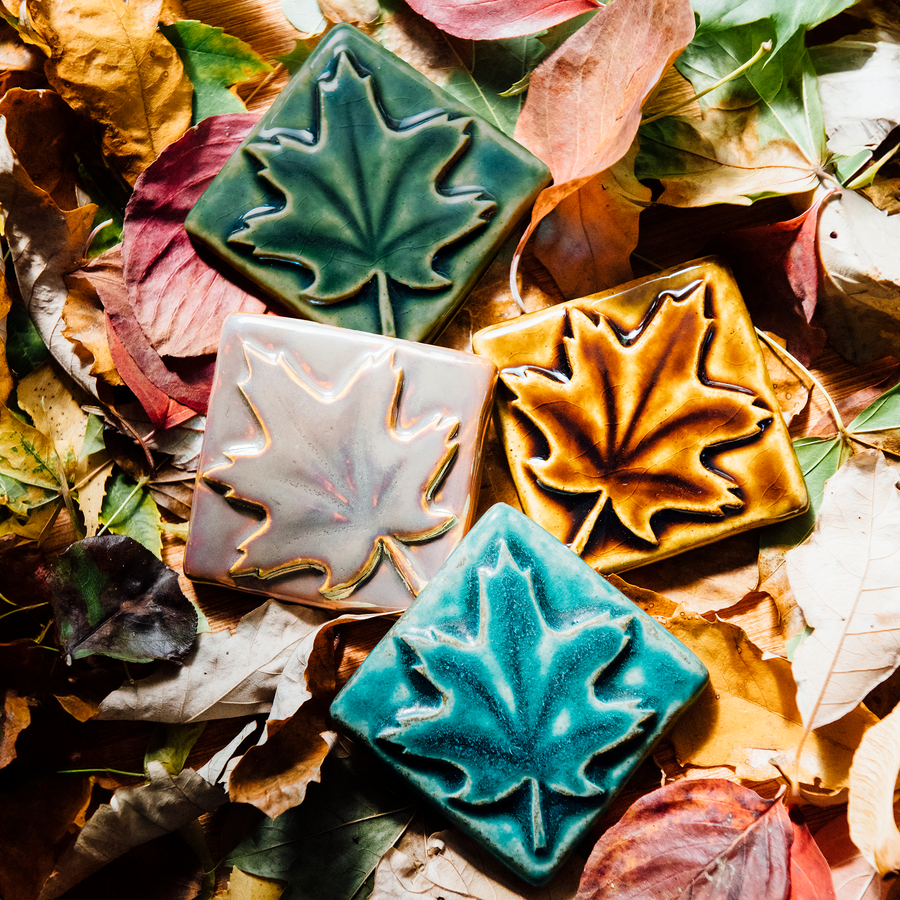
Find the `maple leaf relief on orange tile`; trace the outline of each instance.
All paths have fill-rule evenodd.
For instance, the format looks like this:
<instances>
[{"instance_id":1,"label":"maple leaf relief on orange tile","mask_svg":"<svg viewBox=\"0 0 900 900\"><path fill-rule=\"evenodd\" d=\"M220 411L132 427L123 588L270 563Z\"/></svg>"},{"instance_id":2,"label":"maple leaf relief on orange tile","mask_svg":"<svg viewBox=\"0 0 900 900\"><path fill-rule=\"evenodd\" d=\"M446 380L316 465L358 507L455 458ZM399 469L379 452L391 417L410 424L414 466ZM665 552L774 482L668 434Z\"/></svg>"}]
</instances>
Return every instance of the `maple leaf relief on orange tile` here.
<instances>
[{"instance_id":1,"label":"maple leaf relief on orange tile","mask_svg":"<svg viewBox=\"0 0 900 900\"><path fill-rule=\"evenodd\" d=\"M634 536L652 547L661 542L654 516L667 511L698 517L721 518L744 508L744 497L735 477L715 462L716 452L758 439L772 421L772 412L754 389L739 383L720 383L707 373L707 356L716 337L717 322L707 307L707 283L694 281L689 290L660 292L636 327L627 330L615 321L615 314L593 316L576 306L566 310L561 344L557 349L558 365L548 368L528 364L501 370L501 380L514 393L513 409L524 416L545 443L542 451L523 462L539 491L590 501L579 506L580 523L569 545L582 554L604 517L613 516Z\"/></svg>"},{"instance_id":2,"label":"maple leaf relief on orange tile","mask_svg":"<svg viewBox=\"0 0 900 900\"><path fill-rule=\"evenodd\" d=\"M422 581L403 545L431 541L455 525L456 515L433 505L432 498L455 460L458 420L438 414L405 428L398 415L402 401L403 369L395 364L392 350L372 355L344 381L325 385L315 381L281 354L274 358L245 344L244 351L249 377L238 386L264 444L255 439L243 447L232 446L224 454L230 463L201 472L204 481L235 504L253 507L264 515L260 526L237 547L240 555L229 574L269 579L305 568L324 572L323 596L339 600L352 592L385 557L412 588ZM297 389L284 391L285 378Z\"/></svg>"}]
</instances>

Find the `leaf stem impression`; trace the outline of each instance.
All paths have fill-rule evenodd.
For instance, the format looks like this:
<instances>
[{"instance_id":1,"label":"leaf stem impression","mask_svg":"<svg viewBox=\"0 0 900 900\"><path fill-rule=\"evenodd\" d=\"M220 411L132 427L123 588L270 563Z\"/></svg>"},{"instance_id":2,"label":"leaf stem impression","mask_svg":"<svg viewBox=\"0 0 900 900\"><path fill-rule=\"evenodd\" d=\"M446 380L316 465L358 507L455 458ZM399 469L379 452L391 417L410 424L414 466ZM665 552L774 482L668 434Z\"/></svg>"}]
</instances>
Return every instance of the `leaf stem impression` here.
<instances>
[{"instance_id":1,"label":"leaf stem impression","mask_svg":"<svg viewBox=\"0 0 900 900\"><path fill-rule=\"evenodd\" d=\"M768 52L772 49L772 41L766 41L761 43L756 53L748 60L733 71L702 91L668 109L653 116L642 119L642 125L648 124L664 117L672 115L689 106L694 102L732 80L740 76L762 58Z\"/></svg>"}]
</instances>

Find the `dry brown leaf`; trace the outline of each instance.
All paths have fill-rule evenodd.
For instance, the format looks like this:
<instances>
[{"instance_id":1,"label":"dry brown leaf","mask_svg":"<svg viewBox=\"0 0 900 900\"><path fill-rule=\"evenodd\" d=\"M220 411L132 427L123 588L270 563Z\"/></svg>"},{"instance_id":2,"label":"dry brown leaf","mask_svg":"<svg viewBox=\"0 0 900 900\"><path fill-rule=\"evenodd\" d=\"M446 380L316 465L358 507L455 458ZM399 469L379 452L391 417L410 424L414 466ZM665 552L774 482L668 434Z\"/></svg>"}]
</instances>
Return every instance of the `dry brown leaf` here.
<instances>
[{"instance_id":1,"label":"dry brown leaf","mask_svg":"<svg viewBox=\"0 0 900 900\"><path fill-rule=\"evenodd\" d=\"M75 695L65 695L63 696L56 696L56 699L67 713L80 722L85 722L91 719L99 710L99 703L79 697Z\"/></svg>"},{"instance_id":2,"label":"dry brown leaf","mask_svg":"<svg viewBox=\"0 0 900 900\"><path fill-rule=\"evenodd\" d=\"M278 900L284 891L286 886L284 881L265 878L247 873L236 867L231 872L227 890L221 900Z\"/></svg>"},{"instance_id":3,"label":"dry brown leaf","mask_svg":"<svg viewBox=\"0 0 900 900\"><path fill-rule=\"evenodd\" d=\"M719 621L710 622L697 615L681 612L664 622L669 631L687 645L710 670L710 686L679 720L670 735L680 762L700 766L731 765L739 777L758 782L778 777L786 764L779 760L779 766L773 766L770 760L785 752L791 760L805 729L795 699L791 665L778 657L765 658L738 627ZM806 741L800 762L799 783L816 788L818 793L842 790L848 786L852 754L866 730L878 720L861 705L838 723L814 731Z\"/></svg>"},{"instance_id":4,"label":"dry brown leaf","mask_svg":"<svg viewBox=\"0 0 900 900\"><path fill-rule=\"evenodd\" d=\"M850 793L848 807L848 819L851 839L868 863L882 875L900 871L900 835L894 818L893 799L900 768L900 706L866 733L854 757L850 775Z\"/></svg>"},{"instance_id":5,"label":"dry brown leaf","mask_svg":"<svg viewBox=\"0 0 900 900\"><path fill-rule=\"evenodd\" d=\"M641 108L669 66L694 35L694 17L687 0L649 0L645 3L610 4L599 12L535 70L531 78L528 96L516 127L515 138L549 165L555 183L540 194L533 209L531 221L519 244L519 253L540 222L564 200L623 157L631 146L640 123Z\"/></svg>"},{"instance_id":6,"label":"dry brown leaf","mask_svg":"<svg viewBox=\"0 0 900 900\"><path fill-rule=\"evenodd\" d=\"M638 146L636 140L621 161L585 184L577 191L564 198L540 224L535 234L534 253L552 274L557 285L565 298L572 299L627 282L634 277L629 258L638 244L638 216L651 200L651 190L633 178L633 168Z\"/></svg>"},{"instance_id":7,"label":"dry brown leaf","mask_svg":"<svg viewBox=\"0 0 900 900\"><path fill-rule=\"evenodd\" d=\"M719 203L750 205L752 197L761 193L791 194L807 192L819 185L810 163L790 140L773 140L761 146L758 132L758 105L743 109L732 110L708 107L701 120L679 117L668 120L668 147L676 147L666 154L671 159L672 171L658 176L665 189L657 202L678 207L696 207ZM642 132L642 140L646 145L650 138Z\"/></svg>"},{"instance_id":8,"label":"dry brown leaf","mask_svg":"<svg viewBox=\"0 0 900 900\"><path fill-rule=\"evenodd\" d=\"M787 571L792 590L813 633L802 642L793 657L793 669L797 687L797 701L807 728L816 728L839 719L855 707L873 687L890 676L900 663L900 550L900 492L896 489L897 475L879 451L856 452L827 483L814 534L803 544L787 552Z\"/></svg>"},{"instance_id":9,"label":"dry brown leaf","mask_svg":"<svg viewBox=\"0 0 900 900\"><path fill-rule=\"evenodd\" d=\"M127 2L123 0L84 0L76 4L50 0L33 0L29 5L37 29L52 51L45 70L50 83L71 107L104 127L103 148L110 161L131 184L168 144L179 138L190 125L192 88L176 51L158 29L162 0Z\"/></svg>"},{"instance_id":10,"label":"dry brown leaf","mask_svg":"<svg viewBox=\"0 0 900 900\"><path fill-rule=\"evenodd\" d=\"M5 277L0 270L0 324L0 362L0 405L5 405L14 386L13 378L8 365L6 354L6 333L5 321L12 305Z\"/></svg>"},{"instance_id":11,"label":"dry brown leaf","mask_svg":"<svg viewBox=\"0 0 900 900\"><path fill-rule=\"evenodd\" d=\"M22 298L35 326L57 362L83 387L96 396L96 381L90 373L91 362L79 356L74 346L62 334L62 311L67 295L64 276L81 264L96 210L93 204L67 211L61 210L46 192L36 186L6 137L7 121L0 116L0 205L6 214L5 233Z\"/></svg>"},{"instance_id":12,"label":"dry brown leaf","mask_svg":"<svg viewBox=\"0 0 900 900\"><path fill-rule=\"evenodd\" d=\"M7 689L4 696L3 708L0 712L0 770L16 759L17 754L15 746L18 735L27 728L31 720L30 708L35 702L29 698L19 696L15 690Z\"/></svg>"},{"instance_id":13,"label":"dry brown leaf","mask_svg":"<svg viewBox=\"0 0 900 900\"><path fill-rule=\"evenodd\" d=\"M639 606L649 615L656 617L661 621L675 615L680 605L663 594L628 583L618 576L614 575L604 576L610 584Z\"/></svg>"},{"instance_id":14,"label":"dry brown leaf","mask_svg":"<svg viewBox=\"0 0 900 900\"><path fill-rule=\"evenodd\" d=\"M783 417L787 424L806 407L814 384L808 371L778 349L783 349L784 342L777 335L769 334L769 339L777 345L772 347L768 341L759 341L766 367Z\"/></svg>"},{"instance_id":15,"label":"dry brown leaf","mask_svg":"<svg viewBox=\"0 0 900 900\"><path fill-rule=\"evenodd\" d=\"M703 613L726 609L738 602L749 592L755 590L758 579L758 537L752 533L745 533L727 538L712 545L688 551L677 556L629 571L624 578L632 584L662 593L689 611Z\"/></svg>"},{"instance_id":16,"label":"dry brown leaf","mask_svg":"<svg viewBox=\"0 0 900 900\"><path fill-rule=\"evenodd\" d=\"M815 839L831 869L837 900L888 900L893 881L885 881L852 843L846 816L843 814L815 833Z\"/></svg>"},{"instance_id":17,"label":"dry brown leaf","mask_svg":"<svg viewBox=\"0 0 900 900\"><path fill-rule=\"evenodd\" d=\"M68 340L93 358L90 374L113 386L125 385L113 362L107 335L105 313L96 292L86 279L67 280L67 285L71 291L66 300L61 313L65 326L61 332Z\"/></svg>"}]
</instances>

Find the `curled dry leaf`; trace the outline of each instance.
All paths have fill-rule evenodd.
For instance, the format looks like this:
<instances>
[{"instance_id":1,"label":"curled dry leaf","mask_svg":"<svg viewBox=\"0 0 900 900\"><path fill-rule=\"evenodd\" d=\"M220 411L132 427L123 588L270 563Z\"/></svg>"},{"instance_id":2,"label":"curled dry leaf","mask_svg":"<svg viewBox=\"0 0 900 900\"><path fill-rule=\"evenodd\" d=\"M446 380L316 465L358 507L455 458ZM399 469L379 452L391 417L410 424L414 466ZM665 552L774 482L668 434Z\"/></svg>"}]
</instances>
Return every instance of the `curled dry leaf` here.
<instances>
[{"instance_id":1,"label":"curled dry leaf","mask_svg":"<svg viewBox=\"0 0 900 900\"><path fill-rule=\"evenodd\" d=\"M793 763L794 751L805 731L797 705L790 663L780 657L767 656L751 643L742 629L722 621L709 622L698 615L681 612L664 621L665 626L700 658L710 672L710 685L676 723L670 735L680 763L708 767L720 765L732 766L739 777L757 782L777 777ZM878 720L861 705L839 723L815 730L805 742L797 778L801 786L816 787L816 794L846 790L853 752L866 730Z\"/></svg>"},{"instance_id":2,"label":"curled dry leaf","mask_svg":"<svg viewBox=\"0 0 900 900\"><path fill-rule=\"evenodd\" d=\"M882 876L900 871L900 833L895 822L893 804L894 792L900 770L900 706L869 731L863 739L854 757L850 775L850 794L847 812L851 839L867 862Z\"/></svg>"},{"instance_id":3,"label":"curled dry leaf","mask_svg":"<svg viewBox=\"0 0 900 900\"><path fill-rule=\"evenodd\" d=\"M900 665L900 618L895 611L900 607L900 492L896 489L897 475L879 451L863 451L852 456L826 484L824 498L815 531L807 542L787 553L787 569L791 587L813 633L804 640L794 655L793 669L797 687L797 700L807 731L837 720L853 709L873 687L885 679Z\"/></svg>"},{"instance_id":4,"label":"curled dry leaf","mask_svg":"<svg viewBox=\"0 0 900 900\"><path fill-rule=\"evenodd\" d=\"M62 895L70 888L132 848L180 828L222 805L228 799L221 787L211 785L189 768L172 777L159 762L150 762L147 767L149 783L117 790L110 804L102 804L87 822L73 845L69 847L58 861L40 896L40 900L52 900Z\"/></svg>"},{"instance_id":5,"label":"curled dry leaf","mask_svg":"<svg viewBox=\"0 0 900 900\"><path fill-rule=\"evenodd\" d=\"M824 206L818 225L818 244L823 276L818 306L820 321L835 349L852 362L861 365L885 355L900 356L900 255L896 252L900 243L900 216L891 216L876 207L863 196L845 190Z\"/></svg>"},{"instance_id":6,"label":"curled dry leaf","mask_svg":"<svg viewBox=\"0 0 900 900\"><path fill-rule=\"evenodd\" d=\"M96 210L92 204L67 211L60 209L47 192L35 185L7 138L5 119L0 118L0 202L5 214L5 234L23 301L44 342L60 365L83 387L96 396L96 382L90 373L91 362L82 359L63 333L62 311L68 295L63 276L81 264Z\"/></svg>"},{"instance_id":7,"label":"curled dry leaf","mask_svg":"<svg viewBox=\"0 0 900 900\"><path fill-rule=\"evenodd\" d=\"M789 858L792 839L791 823L781 800L767 801L749 789L724 780L709 780L672 783L637 800L617 824L603 834L590 855L575 900L644 900L648 897L700 896L714 900L746 896L761 900L788 900L790 895Z\"/></svg>"},{"instance_id":8,"label":"curled dry leaf","mask_svg":"<svg viewBox=\"0 0 900 900\"><path fill-rule=\"evenodd\" d=\"M641 107L669 65L694 35L694 17L688 3L681 0L650 0L646 3L609 4L533 72L527 97L514 136L550 167L555 183L540 194L533 209L531 221L520 242L517 254L543 219L564 200L623 157L631 145L640 122Z\"/></svg>"},{"instance_id":9,"label":"curled dry leaf","mask_svg":"<svg viewBox=\"0 0 900 900\"><path fill-rule=\"evenodd\" d=\"M506 0L457 0L449 4L444 0L412 0L409 5L417 12L446 32L458 37L476 40L493 40L533 34L564 22L580 14L596 10L600 4L595 0L524 0L513 5Z\"/></svg>"},{"instance_id":10,"label":"curled dry leaf","mask_svg":"<svg viewBox=\"0 0 900 900\"><path fill-rule=\"evenodd\" d=\"M190 124L192 88L176 51L159 30L162 0L128 4L122 0L86 0L77 4L63 4L48 0L32 0L28 6L36 29L51 50L46 69L49 82L73 109L82 112L104 128L103 148L112 163L131 184L165 147L180 137Z\"/></svg>"},{"instance_id":11,"label":"curled dry leaf","mask_svg":"<svg viewBox=\"0 0 900 900\"><path fill-rule=\"evenodd\" d=\"M268 306L204 261L195 250L185 230L183 220L259 117L247 113L212 116L187 132L182 138L165 149L154 163L141 175L126 209L122 248L123 269L130 307L152 349L161 357L193 357L216 353L224 317L232 312L263 313ZM134 349L123 332L125 346L134 356Z\"/></svg>"},{"instance_id":12,"label":"curled dry leaf","mask_svg":"<svg viewBox=\"0 0 900 900\"><path fill-rule=\"evenodd\" d=\"M27 728L31 721L30 707L36 703L27 697L20 697L15 690L7 689L4 694L2 710L0 714L0 768L4 768L16 758L17 754L15 747L18 735Z\"/></svg>"},{"instance_id":13,"label":"curled dry leaf","mask_svg":"<svg viewBox=\"0 0 900 900\"><path fill-rule=\"evenodd\" d=\"M182 667L164 666L147 678L125 684L102 702L99 719L134 719L161 722L193 722L270 712L277 690L296 700L296 708L308 694L302 676L307 649L303 641L329 619L326 612L270 600L241 619L233 636L226 631L198 635L195 645ZM283 677L288 666L295 676L289 679ZM292 661L296 653L302 655L296 666Z\"/></svg>"}]
</instances>

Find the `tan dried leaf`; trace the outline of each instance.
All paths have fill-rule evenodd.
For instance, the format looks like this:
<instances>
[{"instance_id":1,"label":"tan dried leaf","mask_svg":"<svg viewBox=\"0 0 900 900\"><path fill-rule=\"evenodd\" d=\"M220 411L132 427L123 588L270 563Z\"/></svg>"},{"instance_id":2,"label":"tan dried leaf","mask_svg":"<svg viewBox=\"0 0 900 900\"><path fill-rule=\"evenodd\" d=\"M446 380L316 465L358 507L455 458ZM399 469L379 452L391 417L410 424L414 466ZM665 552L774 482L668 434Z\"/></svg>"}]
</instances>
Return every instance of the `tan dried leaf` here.
<instances>
[{"instance_id":1,"label":"tan dried leaf","mask_svg":"<svg viewBox=\"0 0 900 900\"><path fill-rule=\"evenodd\" d=\"M856 707L869 691L892 674L900 662L900 530L900 493L897 488L897 475L878 450L855 453L826 484L824 498L813 534L804 544L787 552L787 571L792 590L813 633L805 639L794 654L793 667L797 688L797 702L808 730L835 721Z\"/></svg>"},{"instance_id":2,"label":"tan dried leaf","mask_svg":"<svg viewBox=\"0 0 900 900\"><path fill-rule=\"evenodd\" d=\"M854 757L850 775L850 793L848 807L848 820L851 839L868 863L882 875L900 871L900 835L894 818L893 799L900 768L900 706L865 734Z\"/></svg>"},{"instance_id":3,"label":"tan dried leaf","mask_svg":"<svg viewBox=\"0 0 900 900\"><path fill-rule=\"evenodd\" d=\"M104 310L96 293L84 279L74 280L66 280L70 292L60 313L65 324L62 333L68 340L94 359L89 373L112 386L123 386L124 382L118 372L113 361L109 346Z\"/></svg>"},{"instance_id":4,"label":"tan dried leaf","mask_svg":"<svg viewBox=\"0 0 900 900\"><path fill-rule=\"evenodd\" d=\"M665 622L666 628L688 646L710 670L710 685L693 706L681 717L670 735L680 763L701 766L731 765L739 777L758 782L781 776L781 769L769 761L787 751L791 758L805 730L797 705L790 663L778 657L766 658L740 628L720 621L710 622L700 616L682 611ZM839 722L813 731L804 745L799 771L799 783L827 791L843 790L849 783L849 771L853 753L866 730L878 720L861 705Z\"/></svg>"},{"instance_id":5,"label":"tan dried leaf","mask_svg":"<svg viewBox=\"0 0 900 900\"><path fill-rule=\"evenodd\" d=\"M122 0L85 0L76 4L47 0L31 0L29 5L36 28L50 47L51 57L46 67L47 77L53 87L73 109L84 113L104 128L103 148L112 163L131 184L165 147L179 138L190 125L192 88L175 49L157 29L162 13L162 0L126 3Z\"/></svg>"}]
</instances>

